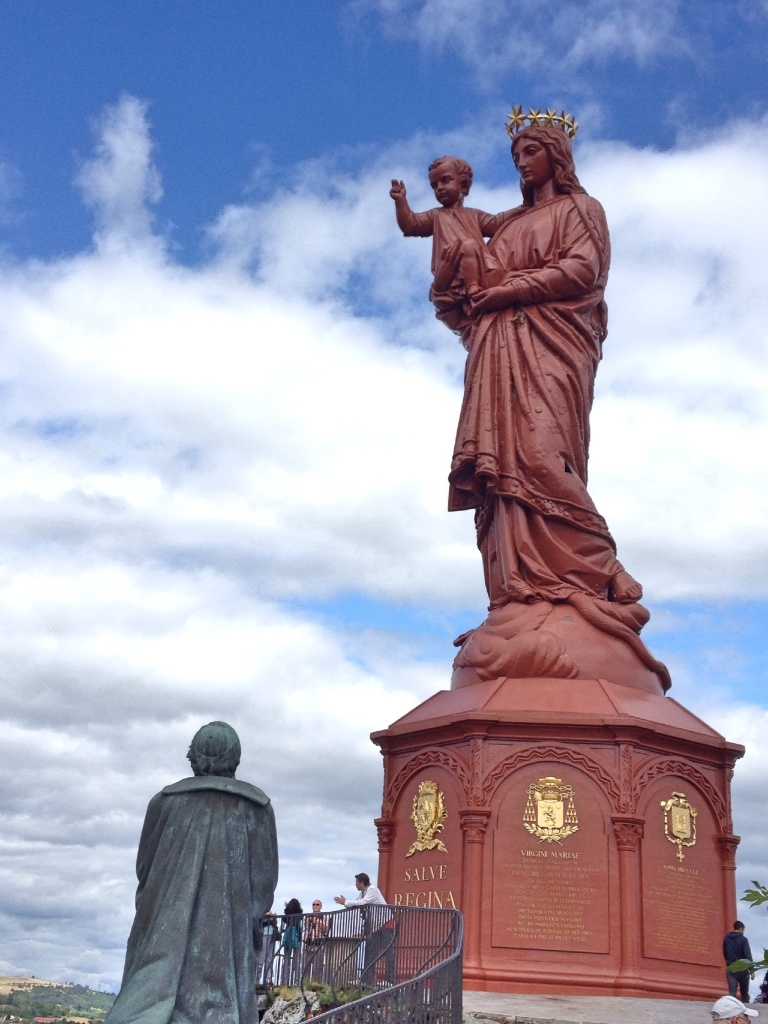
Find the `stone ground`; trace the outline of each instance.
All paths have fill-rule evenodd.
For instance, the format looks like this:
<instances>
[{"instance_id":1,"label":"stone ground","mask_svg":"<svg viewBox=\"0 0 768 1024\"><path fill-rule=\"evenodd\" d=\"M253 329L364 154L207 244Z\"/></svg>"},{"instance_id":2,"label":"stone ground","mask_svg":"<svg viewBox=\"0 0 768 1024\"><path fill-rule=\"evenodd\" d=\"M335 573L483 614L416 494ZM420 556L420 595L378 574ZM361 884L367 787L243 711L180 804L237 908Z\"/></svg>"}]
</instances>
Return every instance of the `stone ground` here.
<instances>
[{"instance_id":1,"label":"stone ground","mask_svg":"<svg viewBox=\"0 0 768 1024\"><path fill-rule=\"evenodd\" d=\"M498 1024L711 1024L710 1010L714 1000L704 1001L649 999L600 996L545 996L491 993L464 991L463 996L464 1024L482 1024L485 1020ZM749 1004L760 1013L754 1024L768 1024L768 1004Z\"/></svg>"}]
</instances>

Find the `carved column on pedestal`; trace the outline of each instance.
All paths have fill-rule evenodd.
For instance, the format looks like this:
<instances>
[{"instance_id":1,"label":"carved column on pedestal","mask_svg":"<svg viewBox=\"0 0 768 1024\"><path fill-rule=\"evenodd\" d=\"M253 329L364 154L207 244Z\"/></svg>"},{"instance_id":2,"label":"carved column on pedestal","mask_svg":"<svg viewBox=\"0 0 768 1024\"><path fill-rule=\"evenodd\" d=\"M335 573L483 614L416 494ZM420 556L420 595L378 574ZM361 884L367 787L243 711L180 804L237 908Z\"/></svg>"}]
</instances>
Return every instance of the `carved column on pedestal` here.
<instances>
[{"instance_id":1,"label":"carved column on pedestal","mask_svg":"<svg viewBox=\"0 0 768 1024\"><path fill-rule=\"evenodd\" d=\"M483 743L487 730L487 726L482 729L475 728L470 738L470 760L469 789L467 795L468 808L483 807L482 783L483 779Z\"/></svg>"},{"instance_id":2,"label":"carved column on pedestal","mask_svg":"<svg viewBox=\"0 0 768 1024\"><path fill-rule=\"evenodd\" d=\"M735 883L734 879L736 867L736 853L741 837L734 834L725 834L718 837L721 854L721 860L724 876L728 907L726 916L727 920L725 927L730 928L731 923L737 916L735 893Z\"/></svg>"},{"instance_id":3,"label":"carved column on pedestal","mask_svg":"<svg viewBox=\"0 0 768 1024\"><path fill-rule=\"evenodd\" d=\"M391 849L394 834L395 824L394 820L386 818L377 818L374 822L377 830L378 838L378 849L380 853L388 853Z\"/></svg>"},{"instance_id":4,"label":"carved column on pedestal","mask_svg":"<svg viewBox=\"0 0 768 1024\"><path fill-rule=\"evenodd\" d=\"M491 812L486 809L475 808L459 811L460 824L463 834L463 859L462 900L465 930L464 944L465 952L465 964L470 965L479 964L481 951L480 923L482 906L482 900L471 898L471 894L482 893L483 858L485 835Z\"/></svg>"},{"instance_id":5,"label":"carved column on pedestal","mask_svg":"<svg viewBox=\"0 0 768 1024\"><path fill-rule=\"evenodd\" d=\"M387 817L376 818L374 823L377 830L379 858L379 873L377 881L381 884L389 877L389 861L395 833L395 821ZM390 894L386 894L388 899L394 899Z\"/></svg>"},{"instance_id":6,"label":"carved column on pedestal","mask_svg":"<svg viewBox=\"0 0 768 1024\"><path fill-rule=\"evenodd\" d=\"M644 827L644 819L627 815L611 817L617 844L619 863L619 875L621 898L621 964L619 975L625 977L638 976L637 967L641 953L639 941L640 935L638 923L641 919L639 898L640 890L639 853Z\"/></svg>"}]
</instances>

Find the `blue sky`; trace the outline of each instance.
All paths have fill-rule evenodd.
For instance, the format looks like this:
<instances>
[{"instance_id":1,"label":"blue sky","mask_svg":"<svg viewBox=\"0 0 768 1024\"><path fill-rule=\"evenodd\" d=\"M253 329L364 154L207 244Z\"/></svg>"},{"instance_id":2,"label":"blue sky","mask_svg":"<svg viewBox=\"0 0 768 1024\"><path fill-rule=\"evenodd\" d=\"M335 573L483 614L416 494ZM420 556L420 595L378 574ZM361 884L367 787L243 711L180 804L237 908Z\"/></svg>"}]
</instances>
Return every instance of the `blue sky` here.
<instances>
[{"instance_id":1,"label":"blue sky","mask_svg":"<svg viewBox=\"0 0 768 1024\"><path fill-rule=\"evenodd\" d=\"M765 625L768 608L768 521L762 465L768 442L765 285L768 172L765 0L687 3L630 0L364 0L287 3L10 0L0 8L0 577L1 763L11 783L0 796L0 971L116 987L131 917L134 855L145 804L159 787L185 774L188 739L202 722L223 716L240 730L245 754L241 774L263 786L275 800L283 852L277 901L331 899L360 870L375 871L381 759L367 737L449 683L452 638L483 618L484 594L470 517L445 513L447 468L461 395L462 351L428 307L430 241L401 238L394 222L388 179L404 178L415 209L431 205L425 167L444 151L467 157L475 169L472 204L496 212L520 200L503 125L511 104L567 108L582 123L575 150L581 181L605 205L612 233L611 328L596 387L589 487L618 540L621 559L643 583L653 617L643 636L672 672L674 696L749 751L734 781L735 829L743 836L738 884L767 877ZM768 917L744 907L748 935L768 946Z\"/></svg>"},{"instance_id":2,"label":"blue sky","mask_svg":"<svg viewBox=\"0 0 768 1024\"><path fill-rule=\"evenodd\" d=\"M88 245L89 223L71 183L77 162L92 149L91 123L101 109L125 92L148 100L165 194L157 209L158 222L169 227L185 263L199 258L200 230L225 203L242 194L266 194L300 162L348 148L352 165L368 147L381 149L433 126L449 130L476 123L491 128L514 95L520 103L538 105L541 94L574 109L597 103L600 117L588 125L592 137L622 138L640 146L671 147L687 126L693 133L718 126L731 116L760 116L765 93L764 12L759 2L688 4L587 4L597 27L611 25L612 30L562 61L590 20L575 3L513 4L329 3L319 0L282 3L191 0L180 3L129 2L67 3L33 0L3 5L3 63L0 72L0 119L3 157L22 174L14 205L22 220L10 234L16 254L53 255ZM522 20L538 38L532 48L513 46ZM543 43L550 22L558 26L552 43ZM538 47L543 49L540 62L528 67Z\"/></svg>"}]
</instances>

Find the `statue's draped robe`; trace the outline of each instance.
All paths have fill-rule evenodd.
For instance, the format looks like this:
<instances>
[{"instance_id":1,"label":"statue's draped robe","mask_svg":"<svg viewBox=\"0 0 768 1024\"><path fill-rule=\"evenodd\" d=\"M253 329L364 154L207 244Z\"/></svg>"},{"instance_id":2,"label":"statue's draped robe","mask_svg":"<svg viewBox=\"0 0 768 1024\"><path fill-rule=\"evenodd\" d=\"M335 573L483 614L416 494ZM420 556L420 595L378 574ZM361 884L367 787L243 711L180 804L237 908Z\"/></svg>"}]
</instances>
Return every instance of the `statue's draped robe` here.
<instances>
[{"instance_id":1,"label":"statue's draped robe","mask_svg":"<svg viewBox=\"0 0 768 1024\"><path fill-rule=\"evenodd\" d=\"M255 996L255 949L261 917L271 907L277 879L278 856L274 816L269 799L260 789L233 778L206 776L180 780L156 795L148 805L137 858L136 914L128 944L121 992L107 1018L109 1024L254 1024L259 1020Z\"/></svg>"},{"instance_id":2,"label":"statue's draped robe","mask_svg":"<svg viewBox=\"0 0 768 1024\"><path fill-rule=\"evenodd\" d=\"M612 537L587 492L587 465L593 384L605 333L606 317L603 295L610 261L609 238L602 206L586 194L578 193L517 210L493 236L488 249L506 270L505 284L515 287L515 306L480 316L471 335L466 371L465 392L450 475L449 509L475 508L478 537L492 609L510 602L561 601L579 593L610 600L610 580L621 570Z\"/></svg>"}]
</instances>

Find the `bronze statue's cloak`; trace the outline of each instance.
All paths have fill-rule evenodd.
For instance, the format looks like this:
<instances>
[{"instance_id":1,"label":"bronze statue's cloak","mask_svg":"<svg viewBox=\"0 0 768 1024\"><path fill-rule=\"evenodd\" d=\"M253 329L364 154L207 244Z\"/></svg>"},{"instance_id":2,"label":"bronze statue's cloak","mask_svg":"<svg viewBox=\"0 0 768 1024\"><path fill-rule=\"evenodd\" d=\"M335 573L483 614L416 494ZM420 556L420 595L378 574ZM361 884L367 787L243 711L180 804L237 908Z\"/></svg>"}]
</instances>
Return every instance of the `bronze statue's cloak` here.
<instances>
[{"instance_id":1,"label":"bronze statue's cloak","mask_svg":"<svg viewBox=\"0 0 768 1024\"><path fill-rule=\"evenodd\" d=\"M111 1024L254 1024L258 1019L255 995L255 950L261 917L271 907L277 880L278 859L274 814L268 797L258 788L230 777L206 776L183 779L159 792L148 805L137 858L136 917L129 937L122 988L106 1020Z\"/></svg>"},{"instance_id":2,"label":"bronze statue's cloak","mask_svg":"<svg viewBox=\"0 0 768 1024\"><path fill-rule=\"evenodd\" d=\"M589 425L594 379L606 331L606 314L603 296L610 260L609 236L602 206L586 194L577 193L516 210L492 238L488 248L507 272L505 283L515 288L516 305L480 317L470 340L464 396L450 476L449 509L474 509L491 608L513 601L563 601L577 593L610 598L610 581L620 570L613 539L587 492Z\"/></svg>"}]
</instances>

